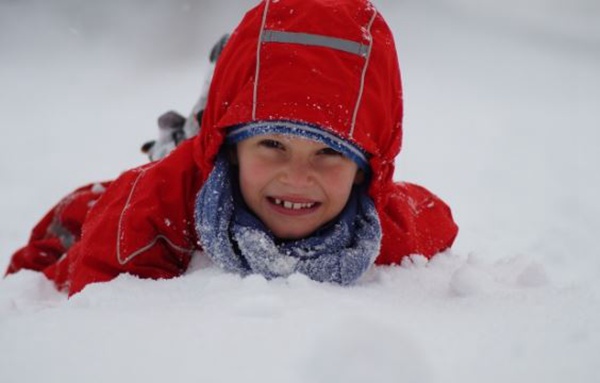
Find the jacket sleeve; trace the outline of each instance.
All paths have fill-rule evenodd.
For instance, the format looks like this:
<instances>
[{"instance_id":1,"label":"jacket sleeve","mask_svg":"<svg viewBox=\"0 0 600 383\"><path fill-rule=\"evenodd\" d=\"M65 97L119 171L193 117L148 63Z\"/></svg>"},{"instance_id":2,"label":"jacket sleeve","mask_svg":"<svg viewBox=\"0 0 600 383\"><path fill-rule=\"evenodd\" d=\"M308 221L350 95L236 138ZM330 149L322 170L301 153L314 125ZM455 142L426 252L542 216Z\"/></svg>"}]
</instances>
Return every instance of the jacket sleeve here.
<instances>
[{"instance_id":1,"label":"jacket sleeve","mask_svg":"<svg viewBox=\"0 0 600 383\"><path fill-rule=\"evenodd\" d=\"M413 254L419 254L429 258L447 249L453 244L458 232L458 227L454 221L449 206L435 195L421 186L409 183L396 183L390 191L387 203L380 209L379 213L383 231L382 245L380 254L376 261L377 264L395 264L400 263L403 257Z\"/></svg>"},{"instance_id":2,"label":"jacket sleeve","mask_svg":"<svg viewBox=\"0 0 600 383\"><path fill-rule=\"evenodd\" d=\"M42 271L58 261L80 238L82 225L90 209L103 194L111 182L99 182L80 187L60 200L34 227L27 244L12 255L6 274L11 274L23 269Z\"/></svg>"},{"instance_id":3,"label":"jacket sleeve","mask_svg":"<svg viewBox=\"0 0 600 383\"><path fill-rule=\"evenodd\" d=\"M43 271L53 281L60 290L67 290L71 296L80 291L88 284L108 281L125 272L144 278L172 278L180 275L186 270L197 243L193 223L193 204L196 187L189 146L183 144L162 160L125 172L113 182L89 213L82 229L81 240L74 245L63 258Z\"/></svg>"}]
</instances>

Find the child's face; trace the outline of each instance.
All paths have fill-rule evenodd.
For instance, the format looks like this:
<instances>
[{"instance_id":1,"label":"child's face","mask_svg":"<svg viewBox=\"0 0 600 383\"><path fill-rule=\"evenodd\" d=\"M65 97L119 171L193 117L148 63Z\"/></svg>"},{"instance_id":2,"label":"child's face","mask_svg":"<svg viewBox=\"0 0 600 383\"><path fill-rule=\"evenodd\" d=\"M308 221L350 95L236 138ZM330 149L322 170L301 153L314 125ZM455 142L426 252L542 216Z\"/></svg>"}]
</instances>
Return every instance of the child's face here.
<instances>
[{"instance_id":1,"label":"child's face","mask_svg":"<svg viewBox=\"0 0 600 383\"><path fill-rule=\"evenodd\" d=\"M363 175L353 161L320 142L284 135L273 134L256 136L237 143L237 159L239 166L240 188L244 200L249 207L279 239L299 239L307 236L338 215L346 205L353 185Z\"/></svg>"}]
</instances>

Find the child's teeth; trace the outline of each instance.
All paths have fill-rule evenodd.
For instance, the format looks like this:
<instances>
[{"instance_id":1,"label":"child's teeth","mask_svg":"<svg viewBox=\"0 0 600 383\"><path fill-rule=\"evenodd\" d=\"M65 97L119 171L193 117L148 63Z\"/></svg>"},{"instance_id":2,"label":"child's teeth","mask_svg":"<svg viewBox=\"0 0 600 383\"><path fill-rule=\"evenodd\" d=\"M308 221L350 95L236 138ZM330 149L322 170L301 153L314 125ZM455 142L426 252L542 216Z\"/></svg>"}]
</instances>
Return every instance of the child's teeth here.
<instances>
[{"instance_id":1,"label":"child's teeth","mask_svg":"<svg viewBox=\"0 0 600 383\"><path fill-rule=\"evenodd\" d=\"M280 199L275 198L274 200L275 204L282 206L288 209L298 210L303 209L310 208L314 206L314 203L295 203L288 201L284 201Z\"/></svg>"}]
</instances>

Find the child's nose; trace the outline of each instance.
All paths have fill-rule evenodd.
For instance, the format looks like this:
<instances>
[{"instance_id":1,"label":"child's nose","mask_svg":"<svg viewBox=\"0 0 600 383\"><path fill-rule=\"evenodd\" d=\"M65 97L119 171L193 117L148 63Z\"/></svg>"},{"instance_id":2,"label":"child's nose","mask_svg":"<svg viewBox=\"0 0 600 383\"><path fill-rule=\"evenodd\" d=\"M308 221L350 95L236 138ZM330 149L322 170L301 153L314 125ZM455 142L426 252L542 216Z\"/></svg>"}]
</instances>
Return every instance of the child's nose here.
<instances>
[{"instance_id":1,"label":"child's nose","mask_svg":"<svg viewBox=\"0 0 600 383\"><path fill-rule=\"evenodd\" d=\"M314 180L312 168L311 163L307 160L302 160L297 159L289 161L282 174L282 182L283 182L298 188L308 186L312 184Z\"/></svg>"}]
</instances>

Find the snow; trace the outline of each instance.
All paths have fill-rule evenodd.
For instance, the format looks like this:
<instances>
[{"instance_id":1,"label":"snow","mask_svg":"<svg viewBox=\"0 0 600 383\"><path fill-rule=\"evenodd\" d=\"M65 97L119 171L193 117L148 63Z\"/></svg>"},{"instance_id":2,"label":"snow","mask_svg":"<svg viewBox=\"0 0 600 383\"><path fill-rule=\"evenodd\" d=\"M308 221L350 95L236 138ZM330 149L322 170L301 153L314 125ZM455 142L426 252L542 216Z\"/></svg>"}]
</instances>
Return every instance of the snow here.
<instances>
[{"instance_id":1,"label":"snow","mask_svg":"<svg viewBox=\"0 0 600 383\"><path fill-rule=\"evenodd\" d=\"M397 178L423 184L448 201L462 230L454 248L429 262L416 255L399 266L373 268L355 287L316 283L300 275L268 281L258 276L241 277L223 272L199 255L185 277L151 282L124 275L112 282L90 286L69 300L39 274L24 271L0 281L0 382L142 381L393 382L594 382L600 346L600 253L596 238L600 228L599 179L600 31L598 2L587 0L565 1L382 0L375 2L395 32L405 88L405 135L403 151L397 162ZM156 117L170 108L187 114L198 96L210 46L240 18L253 1L238 1L236 7L216 1L142 3L137 1L80 4L69 0L0 2L0 119L3 131L0 153L0 263L7 264L11 253L26 241L31 225L64 194L85 183L113 178L122 170L145 162L138 146L157 135Z\"/></svg>"}]
</instances>

